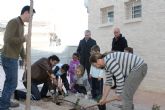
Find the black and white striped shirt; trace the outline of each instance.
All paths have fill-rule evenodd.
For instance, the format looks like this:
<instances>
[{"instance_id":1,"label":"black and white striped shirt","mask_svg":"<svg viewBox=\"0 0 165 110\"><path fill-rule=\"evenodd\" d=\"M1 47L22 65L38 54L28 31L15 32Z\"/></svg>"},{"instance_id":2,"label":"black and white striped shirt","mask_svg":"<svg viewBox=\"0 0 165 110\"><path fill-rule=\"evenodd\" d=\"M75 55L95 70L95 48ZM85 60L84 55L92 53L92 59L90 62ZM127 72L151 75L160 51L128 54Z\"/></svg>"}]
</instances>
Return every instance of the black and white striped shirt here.
<instances>
[{"instance_id":1,"label":"black and white striped shirt","mask_svg":"<svg viewBox=\"0 0 165 110\"><path fill-rule=\"evenodd\" d=\"M106 79L105 83L106 85L110 85L111 87L112 81L112 76L113 74L116 78L116 86L117 84L116 92L117 94L121 94L124 86L124 82L127 77L130 73L130 72L139 68L144 62L144 60L136 55L130 53L122 52L113 52L115 53L111 53L104 57L104 60L106 64L105 71L106 69Z\"/></svg>"}]
</instances>

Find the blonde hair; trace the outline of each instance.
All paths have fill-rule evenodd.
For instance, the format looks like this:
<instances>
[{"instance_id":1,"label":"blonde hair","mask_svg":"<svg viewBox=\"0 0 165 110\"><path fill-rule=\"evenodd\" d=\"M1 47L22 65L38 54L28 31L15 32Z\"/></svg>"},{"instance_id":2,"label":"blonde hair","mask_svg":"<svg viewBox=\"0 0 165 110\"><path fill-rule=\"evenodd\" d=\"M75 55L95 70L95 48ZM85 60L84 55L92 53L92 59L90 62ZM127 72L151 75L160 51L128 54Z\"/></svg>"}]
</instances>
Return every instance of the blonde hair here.
<instances>
[{"instance_id":1,"label":"blonde hair","mask_svg":"<svg viewBox=\"0 0 165 110\"><path fill-rule=\"evenodd\" d=\"M84 70L83 64L82 66L81 64L77 66L77 70L78 68L81 72L81 76L83 76L85 71Z\"/></svg>"}]
</instances>

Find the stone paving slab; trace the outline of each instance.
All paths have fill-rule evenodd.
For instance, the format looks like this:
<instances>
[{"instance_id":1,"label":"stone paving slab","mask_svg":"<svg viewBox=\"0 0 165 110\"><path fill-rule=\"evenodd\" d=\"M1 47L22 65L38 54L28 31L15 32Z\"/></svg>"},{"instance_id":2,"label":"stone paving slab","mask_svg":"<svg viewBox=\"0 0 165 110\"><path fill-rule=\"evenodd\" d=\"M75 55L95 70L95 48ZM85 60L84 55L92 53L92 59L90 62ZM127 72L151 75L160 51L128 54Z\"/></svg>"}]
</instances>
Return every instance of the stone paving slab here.
<instances>
[{"instance_id":1,"label":"stone paving slab","mask_svg":"<svg viewBox=\"0 0 165 110\"><path fill-rule=\"evenodd\" d=\"M146 91L138 90L136 94L135 93L134 102L135 110L152 110L152 108L153 104L157 104L160 105L160 110L165 110L165 94L159 93L155 93ZM73 105L69 103L64 103L60 106L57 105L50 100L46 101L44 100L40 100L42 101L33 101L31 105L31 110L68 110L74 107L73 106ZM121 104L121 102L115 101L114 102L107 104L107 110L120 110L120 108L114 106L114 104L122 105ZM91 100L83 98L82 98L80 102L80 105L86 106L91 105L96 103L96 102L90 99ZM13 109L10 110L25 110L25 102L20 102L20 107ZM69 100L75 102L76 102L77 98L75 95L72 95L67 97L64 99ZM91 110L98 110L97 107L93 107L95 108L88 109Z\"/></svg>"},{"instance_id":2,"label":"stone paving slab","mask_svg":"<svg viewBox=\"0 0 165 110\"><path fill-rule=\"evenodd\" d=\"M84 106L89 106L97 103L95 101L90 99L86 99L83 97L76 97L75 95L71 95L66 97L63 99L76 103L77 99L79 98L80 99L79 104L80 105L86 107Z\"/></svg>"}]
</instances>

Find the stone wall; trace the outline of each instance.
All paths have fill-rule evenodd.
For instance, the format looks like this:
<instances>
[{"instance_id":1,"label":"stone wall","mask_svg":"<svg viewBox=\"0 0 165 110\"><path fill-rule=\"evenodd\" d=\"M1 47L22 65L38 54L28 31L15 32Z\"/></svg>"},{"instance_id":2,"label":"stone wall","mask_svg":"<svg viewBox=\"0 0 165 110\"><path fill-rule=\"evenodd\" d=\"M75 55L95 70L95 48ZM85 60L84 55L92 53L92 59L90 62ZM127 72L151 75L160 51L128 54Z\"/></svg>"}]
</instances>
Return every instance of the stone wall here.
<instances>
[{"instance_id":1,"label":"stone wall","mask_svg":"<svg viewBox=\"0 0 165 110\"><path fill-rule=\"evenodd\" d=\"M121 33L126 37L129 46L134 48L134 53L142 57L148 65L148 73L141 86L141 89L159 92L165 92L165 85L164 87L165 79L165 46L165 39L164 35L165 31L165 1L163 0L142 0L142 18L136 21L127 21L125 18L124 0L90 0L89 3L89 28L92 32L92 36L97 42L101 47L101 52L108 51L111 49L111 44L113 36L113 31L114 27L120 27L121 29ZM100 22L100 9L112 5L114 5L114 25L108 25L102 26Z\"/></svg>"}]
</instances>

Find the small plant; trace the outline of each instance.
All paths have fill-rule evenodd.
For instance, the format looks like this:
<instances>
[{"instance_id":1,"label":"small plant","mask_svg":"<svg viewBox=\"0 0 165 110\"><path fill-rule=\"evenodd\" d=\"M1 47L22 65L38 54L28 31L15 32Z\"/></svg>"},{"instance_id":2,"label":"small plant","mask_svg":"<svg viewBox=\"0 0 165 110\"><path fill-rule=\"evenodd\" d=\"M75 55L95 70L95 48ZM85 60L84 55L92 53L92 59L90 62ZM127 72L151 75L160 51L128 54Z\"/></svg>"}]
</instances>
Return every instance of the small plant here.
<instances>
[{"instance_id":1,"label":"small plant","mask_svg":"<svg viewBox=\"0 0 165 110\"><path fill-rule=\"evenodd\" d=\"M152 110L160 110L160 106L159 106L156 104L154 104L152 108Z\"/></svg>"}]
</instances>

